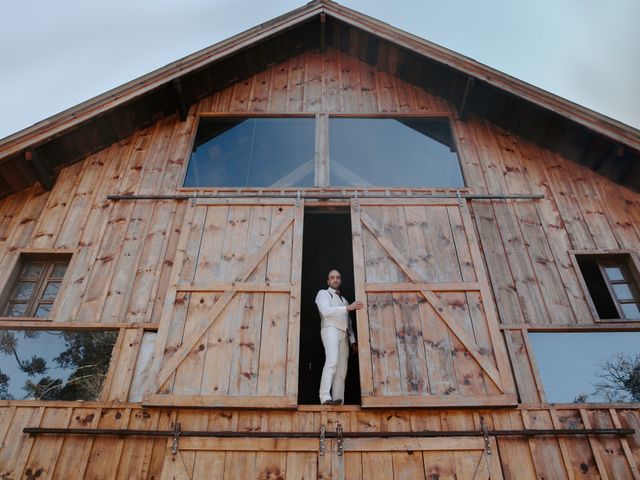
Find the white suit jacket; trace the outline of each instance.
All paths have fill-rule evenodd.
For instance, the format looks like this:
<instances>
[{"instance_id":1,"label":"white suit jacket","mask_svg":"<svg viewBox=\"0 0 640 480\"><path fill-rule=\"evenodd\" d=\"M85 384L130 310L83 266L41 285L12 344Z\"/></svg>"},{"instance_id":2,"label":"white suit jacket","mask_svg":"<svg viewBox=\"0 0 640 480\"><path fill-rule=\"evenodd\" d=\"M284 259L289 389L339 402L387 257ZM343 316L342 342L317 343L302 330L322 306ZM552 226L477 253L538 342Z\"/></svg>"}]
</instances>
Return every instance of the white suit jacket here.
<instances>
[{"instance_id":1,"label":"white suit jacket","mask_svg":"<svg viewBox=\"0 0 640 480\"><path fill-rule=\"evenodd\" d=\"M355 343L355 335L353 330L350 316L346 308L348 304L347 300L337 294L333 288L329 287L328 289L318 291L315 301L319 311L321 319L321 328L329 326L348 332L350 345Z\"/></svg>"}]
</instances>

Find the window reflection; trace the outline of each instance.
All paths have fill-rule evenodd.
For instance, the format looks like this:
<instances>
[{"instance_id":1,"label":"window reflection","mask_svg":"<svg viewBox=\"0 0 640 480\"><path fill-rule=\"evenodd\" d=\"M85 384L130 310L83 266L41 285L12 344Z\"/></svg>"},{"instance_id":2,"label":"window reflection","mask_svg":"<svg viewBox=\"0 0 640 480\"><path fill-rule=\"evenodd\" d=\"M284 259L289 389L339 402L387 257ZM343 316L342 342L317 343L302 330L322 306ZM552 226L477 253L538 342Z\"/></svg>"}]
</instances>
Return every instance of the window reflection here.
<instances>
[{"instance_id":1,"label":"window reflection","mask_svg":"<svg viewBox=\"0 0 640 480\"><path fill-rule=\"evenodd\" d=\"M315 156L315 118L249 118L223 119L201 118L199 125L184 184L187 187L211 186L232 187L302 187L314 185Z\"/></svg>"},{"instance_id":2,"label":"window reflection","mask_svg":"<svg viewBox=\"0 0 640 480\"><path fill-rule=\"evenodd\" d=\"M342 118L330 118L329 131L330 159L330 186L386 186L409 187L463 187L464 183L457 155L454 149L450 127L447 119Z\"/></svg>"},{"instance_id":3,"label":"window reflection","mask_svg":"<svg viewBox=\"0 0 640 480\"><path fill-rule=\"evenodd\" d=\"M112 352L117 336L117 331L57 331L35 330L0 330L0 399L73 400L96 400L99 396L102 385L107 373Z\"/></svg>"},{"instance_id":4,"label":"window reflection","mask_svg":"<svg viewBox=\"0 0 640 480\"><path fill-rule=\"evenodd\" d=\"M590 332L588 333L530 333L529 336L548 401L552 403L589 402L640 402L640 332Z\"/></svg>"}]
</instances>

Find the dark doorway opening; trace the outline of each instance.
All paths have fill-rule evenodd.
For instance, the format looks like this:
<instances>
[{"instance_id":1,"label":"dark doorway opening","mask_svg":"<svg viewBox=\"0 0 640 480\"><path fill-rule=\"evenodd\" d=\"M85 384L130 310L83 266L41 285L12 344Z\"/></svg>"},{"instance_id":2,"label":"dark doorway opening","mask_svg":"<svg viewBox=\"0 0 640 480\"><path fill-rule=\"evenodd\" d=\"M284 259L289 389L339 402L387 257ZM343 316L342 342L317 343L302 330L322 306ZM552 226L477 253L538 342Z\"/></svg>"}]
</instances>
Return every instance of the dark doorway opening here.
<instances>
[{"instance_id":1,"label":"dark doorway opening","mask_svg":"<svg viewBox=\"0 0 640 480\"><path fill-rule=\"evenodd\" d=\"M306 207L304 221L301 298L300 358L299 371L298 404L319 404L319 387L325 356L320 334L320 319L315 300L318 290L327 288L327 274L332 268L340 271L342 278L341 294L351 303L354 299L353 264L352 242L350 214L347 207L320 208ZM360 386L357 355L350 356L345 389L344 404L360 405ZM356 328L355 315L351 315L354 331Z\"/></svg>"}]
</instances>

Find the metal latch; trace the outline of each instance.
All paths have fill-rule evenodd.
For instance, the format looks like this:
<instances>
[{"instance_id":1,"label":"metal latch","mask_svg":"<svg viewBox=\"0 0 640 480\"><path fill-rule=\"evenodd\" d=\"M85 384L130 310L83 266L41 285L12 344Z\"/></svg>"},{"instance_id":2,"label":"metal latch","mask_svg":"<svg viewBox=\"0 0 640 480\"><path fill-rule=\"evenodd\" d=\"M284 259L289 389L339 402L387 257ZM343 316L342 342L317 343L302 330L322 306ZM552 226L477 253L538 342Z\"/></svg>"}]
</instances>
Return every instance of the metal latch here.
<instances>
[{"instance_id":1,"label":"metal latch","mask_svg":"<svg viewBox=\"0 0 640 480\"><path fill-rule=\"evenodd\" d=\"M485 446L485 450L487 454L487 455L491 455L491 448L489 436L488 431L488 427L484 419L484 417L481 417L480 420L481 424L481 428L484 440Z\"/></svg>"},{"instance_id":2,"label":"metal latch","mask_svg":"<svg viewBox=\"0 0 640 480\"><path fill-rule=\"evenodd\" d=\"M492 478L491 465L491 456L492 452L489 435L488 427L485 421L483 416L481 416L480 419L481 428L483 436L485 448L485 454L486 466L488 478Z\"/></svg>"},{"instance_id":3,"label":"metal latch","mask_svg":"<svg viewBox=\"0 0 640 480\"><path fill-rule=\"evenodd\" d=\"M323 424L320 428L319 452L319 456L324 456L325 452L325 437L326 429L324 425Z\"/></svg>"},{"instance_id":4,"label":"metal latch","mask_svg":"<svg viewBox=\"0 0 640 480\"><path fill-rule=\"evenodd\" d=\"M181 424L177 422L176 422L174 426L173 435L173 441L171 451L173 456L177 455L178 449L178 445L181 426Z\"/></svg>"},{"instance_id":5,"label":"metal latch","mask_svg":"<svg viewBox=\"0 0 640 480\"><path fill-rule=\"evenodd\" d=\"M340 422L341 421L337 421L336 434L337 432L337 452L338 456L342 456L343 454L344 447L343 442L343 428Z\"/></svg>"}]
</instances>

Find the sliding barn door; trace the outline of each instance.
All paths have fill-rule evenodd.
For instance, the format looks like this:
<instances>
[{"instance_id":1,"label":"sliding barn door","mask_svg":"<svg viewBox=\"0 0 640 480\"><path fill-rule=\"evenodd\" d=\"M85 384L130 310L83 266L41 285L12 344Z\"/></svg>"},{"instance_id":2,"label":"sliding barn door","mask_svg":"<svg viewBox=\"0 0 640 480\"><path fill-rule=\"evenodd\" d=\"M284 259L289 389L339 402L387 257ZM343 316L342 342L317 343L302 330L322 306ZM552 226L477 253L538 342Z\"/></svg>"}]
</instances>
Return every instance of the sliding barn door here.
<instances>
[{"instance_id":1,"label":"sliding barn door","mask_svg":"<svg viewBox=\"0 0 640 480\"><path fill-rule=\"evenodd\" d=\"M412 438L348 438L344 440L344 457L332 470L333 478L344 478L350 480L399 480L403 479L420 480L445 479L478 480L502 480L503 478L495 437L488 437L488 450L484 439L479 437Z\"/></svg>"},{"instance_id":2,"label":"sliding barn door","mask_svg":"<svg viewBox=\"0 0 640 480\"><path fill-rule=\"evenodd\" d=\"M188 437L180 439L178 451L174 454L171 449L171 439L167 444L161 480L184 480L263 479L312 480L320 478L331 478L331 450L324 456L318 455L319 440L314 438L209 438Z\"/></svg>"},{"instance_id":3,"label":"sliding barn door","mask_svg":"<svg viewBox=\"0 0 640 480\"><path fill-rule=\"evenodd\" d=\"M352 224L356 297L366 301L367 309L358 311L358 335L362 404L366 407L498 405L515 404L516 399L506 351L498 326L495 310L470 217L464 203L456 201L410 200L397 203L393 200L374 201L368 198L352 205Z\"/></svg>"},{"instance_id":4,"label":"sliding barn door","mask_svg":"<svg viewBox=\"0 0 640 480\"><path fill-rule=\"evenodd\" d=\"M172 274L171 287L164 306L152 370L149 376L148 387L143 403L153 405L223 406L277 408L294 407L297 402L299 317L303 207L289 201L261 200L249 203L233 199L225 202L218 200L213 204L200 200L187 208Z\"/></svg>"}]
</instances>

